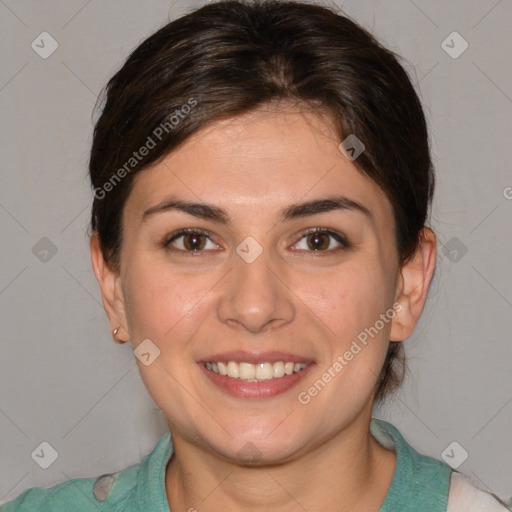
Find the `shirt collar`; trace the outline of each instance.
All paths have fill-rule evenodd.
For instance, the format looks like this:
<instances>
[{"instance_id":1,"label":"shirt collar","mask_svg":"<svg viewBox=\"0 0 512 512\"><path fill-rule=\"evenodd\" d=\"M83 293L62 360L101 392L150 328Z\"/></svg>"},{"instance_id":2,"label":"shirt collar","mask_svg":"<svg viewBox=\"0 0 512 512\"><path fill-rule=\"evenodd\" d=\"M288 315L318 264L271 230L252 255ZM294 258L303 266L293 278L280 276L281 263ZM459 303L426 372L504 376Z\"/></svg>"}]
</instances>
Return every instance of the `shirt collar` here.
<instances>
[{"instance_id":1,"label":"shirt collar","mask_svg":"<svg viewBox=\"0 0 512 512\"><path fill-rule=\"evenodd\" d=\"M431 510L446 510L447 496L449 483L450 467L437 460L420 454L407 443L396 427L382 420L372 418L370 424L370 431L374 438L383 446L396 452L397 458L395 470L391 485L379 512L395 512L399 510L407 510L412 505L416 506L417 502L432 500L434 495L438 503L430 503ZM152 452L142 459L137 486L136 499L139 510L151 510L157 512L170 512L165 486L165 479L166 467L173 453L173 446L171 433L167 432L160 439Z\"/></svg>"}]
</instances>

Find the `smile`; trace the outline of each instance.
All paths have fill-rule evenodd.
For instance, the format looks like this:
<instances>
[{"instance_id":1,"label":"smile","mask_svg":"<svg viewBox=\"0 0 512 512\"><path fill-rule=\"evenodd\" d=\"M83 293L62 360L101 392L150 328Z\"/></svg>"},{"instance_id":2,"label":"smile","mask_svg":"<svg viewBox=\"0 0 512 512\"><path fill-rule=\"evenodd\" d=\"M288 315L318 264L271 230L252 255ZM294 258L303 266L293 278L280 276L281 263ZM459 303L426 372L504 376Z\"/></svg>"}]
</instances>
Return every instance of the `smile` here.
<instances>
[{"instance_id":1,"label":"smile","mask_svg":"<svg viewBox=\"0 0 512 512\"><path fill-rule=\"evenodd\" d=\"M305 363L298 363L281 361L277 361L273 363L267 362L261 362L256 364L252 364L247 362L241 362L229 361L227 362L220 361L216 362L208 362L204 363L207 370L223 376L248 382L254 382L267 381L281 378L301 371L308 365Z\"/></svg>"}]
</instances>

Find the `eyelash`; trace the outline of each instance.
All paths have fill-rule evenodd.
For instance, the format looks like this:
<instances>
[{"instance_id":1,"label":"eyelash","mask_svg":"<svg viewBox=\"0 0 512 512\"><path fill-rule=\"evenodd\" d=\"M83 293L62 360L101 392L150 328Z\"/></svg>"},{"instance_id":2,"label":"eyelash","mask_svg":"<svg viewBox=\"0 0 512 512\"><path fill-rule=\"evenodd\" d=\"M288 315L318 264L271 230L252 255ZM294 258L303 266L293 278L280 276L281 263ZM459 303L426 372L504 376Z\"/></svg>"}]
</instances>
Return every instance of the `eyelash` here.
<instances>
[{"instance_id":1,"label":"eyelash","mask_svg":"<svg viewBox=\"0 0 512 512\"><path fill-rule=\"evenodd\" d=\"M325 256L321 253L331 254L343 250L349 249L351 246L343 234L326 228L310 228L299 233L299 240L293 244L296 245L305 237L312 234L327 235L335 239L341 246L334 249L320 250L298 250L312 253L316 256ZM188 229L183 229L169 236L163 244L164 248L174 253L180 253L185 256L196 256L203 252L207 252L204 250L188 250L172 248L171 244L180 238L188 234L193 235L202 235L208 237L213 244L210 232L196 228L186 228Z\"/></svg>"}]
</instances>

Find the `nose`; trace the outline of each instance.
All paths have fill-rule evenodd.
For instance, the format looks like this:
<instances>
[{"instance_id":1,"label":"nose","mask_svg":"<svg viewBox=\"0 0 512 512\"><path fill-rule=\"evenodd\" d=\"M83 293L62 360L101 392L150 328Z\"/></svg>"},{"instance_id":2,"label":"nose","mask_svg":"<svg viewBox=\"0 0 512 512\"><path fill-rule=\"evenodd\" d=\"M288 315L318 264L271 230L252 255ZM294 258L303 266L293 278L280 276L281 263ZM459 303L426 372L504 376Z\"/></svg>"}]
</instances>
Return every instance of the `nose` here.
<instances>
[{"instance_id":1,"label":"nose","mask_svg":"<svg viewBox=\"0 0 512 512\"><path fill-rule=\"evenodd\" d=\"M236 254L234 258L234 269L227 274L223 287L223 291L218 304L218 316L221 321L233 327L246 330L254 334L266 331L291 322L295 316L295 308L293 302L293 292L287 288L282 270L279 273L279 268L272 268L270 258L267 257L266 250L254 261L249 264Z\"/></svg>"}]
</instances>

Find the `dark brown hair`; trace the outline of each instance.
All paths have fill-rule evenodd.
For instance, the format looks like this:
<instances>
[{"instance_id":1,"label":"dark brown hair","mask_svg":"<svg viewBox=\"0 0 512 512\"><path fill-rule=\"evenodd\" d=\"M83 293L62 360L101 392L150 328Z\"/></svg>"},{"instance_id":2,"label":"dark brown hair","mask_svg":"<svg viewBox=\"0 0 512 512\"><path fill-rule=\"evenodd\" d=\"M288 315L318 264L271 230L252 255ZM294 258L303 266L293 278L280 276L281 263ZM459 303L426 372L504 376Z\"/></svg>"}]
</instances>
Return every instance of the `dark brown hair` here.
<instances>
[{"instance_id":1,"label":"dark brown hair","mask_svg":"<svg viewBox=\"0 0 512 512\"><path fill-rule=\"evenodd\" d=\"M96 124L90 159L90 175L94 194L91 228L99 235L102 252L113 269L118 267L122 234L121 215L136 174L174 150L191 135L214 120L239 115L271 102L284 100L303 104L311 108L328 112L334 121L341 142L351 134L363 142L365 150L354 162L359 170L380 186L392 204L395 221L396 242L401 265L414 254L427 217L434 186L434 173L430 156L427 126L420 102L412 84L397 55L385 48L370 34L344 15L330 8L306 2L277 0L227 1L209 4L169 23L139 45L105 87L101 114ZM382 400L402 383L405 366L402 343L391 342L376 390L376 400Z\"/></svg>"}]
</instances>

